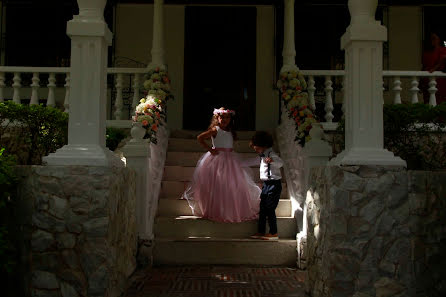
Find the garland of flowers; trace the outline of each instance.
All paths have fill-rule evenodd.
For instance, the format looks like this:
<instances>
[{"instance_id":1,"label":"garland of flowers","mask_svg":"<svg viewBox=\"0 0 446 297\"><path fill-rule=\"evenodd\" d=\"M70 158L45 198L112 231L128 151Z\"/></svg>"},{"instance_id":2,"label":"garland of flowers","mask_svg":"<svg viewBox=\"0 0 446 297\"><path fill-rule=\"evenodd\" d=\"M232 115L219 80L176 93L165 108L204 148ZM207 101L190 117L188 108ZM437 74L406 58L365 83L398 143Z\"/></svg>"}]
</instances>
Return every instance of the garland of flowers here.
<instances>
[{"instance_id":1,"label":"garland of flowers","mask_svg":"<svg viewBox=\"0 0 446 297\"><path fill-rule=\"evenodd\" d=\"M143 85L147 92L146 96L140 100L140 104L136 105L135 114L132 118L133 122L140 122L146 131L144 138L149 140L153 143L157 143L156 133L159 126L162 126L165 121L166 115L166 104L168 100L173 99L173 96L170 92L170 80L167 71L166 71L158 67L151 70L145 75L146 79Z\"/></svg>"},{"instance_id":2,"label":"garland of flowers","mask_svg":"<svg viewBox=\"0 0 446 297\"><path fill-rule=\"evenodd\" d=\"M318 122L313 112L309 107L308 94L306 91L307 85L303 75L298 71L293 70L280 73L280 76L277 85L281 93L281 97L283 100L288 112L288 116L293 119L296 125L297 134L295 140L302 146L311 139L309 133L312 127L312 124Z\"/></svg>"}]
</instances>

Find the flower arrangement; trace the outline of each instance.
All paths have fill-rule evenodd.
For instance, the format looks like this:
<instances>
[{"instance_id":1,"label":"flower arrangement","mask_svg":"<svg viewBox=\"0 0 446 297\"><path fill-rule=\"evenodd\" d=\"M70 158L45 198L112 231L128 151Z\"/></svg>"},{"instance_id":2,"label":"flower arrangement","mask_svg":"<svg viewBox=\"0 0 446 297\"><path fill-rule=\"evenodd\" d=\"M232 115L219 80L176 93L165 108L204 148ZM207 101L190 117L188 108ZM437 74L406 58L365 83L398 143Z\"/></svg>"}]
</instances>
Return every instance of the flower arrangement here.
<instances>
[{"instance_id":1,"label":"flower arrangement","mask_svg":"<svg viewBox=\"0 0 446 297\"><path fill-rule=\"evenodd\" d=\"M166 104L167 100L174 98L170 92L170 80L167 71L166 71L158 67L153 69L152 69L145 75L146 79L143 85L147 92L146 97L141 99L135 110L135 114L132 118L133 122L140 123L146 131L144 138L149 140L153 143L157 143L156 133L159 126L163 125L166 117Z\"/></svg>"},{"instance_id":2,"label":"flower arrangement","mask_svg":"<svg viewBox=\"0 0 446 297\"><path fill-rule=\"evenodd\" d=\"M298 71L291 70L293 71L282 72L277 82L277 86L281 93L281 97L284 101L285 105L287 105L294 100L294 105L300 104L298 102L308 98L308 94L305 91L307 87L306 81L301 73Z\"/></svg>"},{"instance_id":3,"label":"flower arrangement","mask_svg":"<svg viewBox=\"0 0 446 297\"><path fill-rule=\"evenodd\" d=\"M173 95L170 92L171 88L170 87L170 80L167 71L166 71L158 67L151 70L145 75L146 79L143 85L146 90L147 90L148 94L156 97L165 102L169 100L169 99L173 99Z\"/></svg>"},{"instance_id":4,"label":"flower arrangement","mask_svg":"<svg viewBox=\"0 0 446 297\"><path fill-rule=\"evenodd\" d=\"M152 142L156 144L156 133L158 129L159 125L161 125L165 115L161 100L157 98L152 95L147 95L147 97L140 100L140 104L136 106L135 114L132 118L133 122L139 122L146 131L144 138L148 139Z\"/></svg>"},{"instance_id":5,"label":"flower arrangement","mask_svg":"<svg viewBox=\"0 0 446 297\"><path fill-rule=\"evenodd\" d=\"M297 134L295 139L300 145L304 146L311 138L309 134L313 124L318 122L313 112L309 107L308 94L306 91L307 85L303 76L298 70L290 70L292 71L282 72L277 82L277 86L281 93L281 97L287 109L289 117L292 118L296 125Z\"/></svg>"}]
</instances>

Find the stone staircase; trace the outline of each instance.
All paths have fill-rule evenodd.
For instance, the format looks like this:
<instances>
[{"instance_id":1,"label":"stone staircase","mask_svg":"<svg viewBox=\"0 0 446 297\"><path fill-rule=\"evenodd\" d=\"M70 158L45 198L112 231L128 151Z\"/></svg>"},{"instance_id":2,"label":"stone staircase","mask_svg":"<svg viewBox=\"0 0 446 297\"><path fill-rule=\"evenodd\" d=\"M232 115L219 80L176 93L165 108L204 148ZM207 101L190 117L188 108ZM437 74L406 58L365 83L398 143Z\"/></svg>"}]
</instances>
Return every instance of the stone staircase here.
<instances>
[{"instance_id":1,"label":"stone staircase","mask_svg":"<svg viewBox=\"0 0 446 297\"><path fill-rule=\"evenodd\" d=\"M193 216L186 200L179 199L191 180L197 161L205 151L195 139L198 132L188 131L176 131L171 133L161 187L157 215L154 228L155 238L155 244L153 252L153 265L231 264L248 265L264 265L295 266L297 257L296 246L296 221L291 215L291 202L287 194L286 184L283 185L282 197L276 210L280 240L276 241L253 240L248 237L257 231L257 221L238 223L220 223L198 218ZM234 149L244 157L252 157L256 156L248 144L253 132L238 132L239 140L235 142ZM260 184L258 167L253 167L254 175Z\"/></svg>"}]
</instances>

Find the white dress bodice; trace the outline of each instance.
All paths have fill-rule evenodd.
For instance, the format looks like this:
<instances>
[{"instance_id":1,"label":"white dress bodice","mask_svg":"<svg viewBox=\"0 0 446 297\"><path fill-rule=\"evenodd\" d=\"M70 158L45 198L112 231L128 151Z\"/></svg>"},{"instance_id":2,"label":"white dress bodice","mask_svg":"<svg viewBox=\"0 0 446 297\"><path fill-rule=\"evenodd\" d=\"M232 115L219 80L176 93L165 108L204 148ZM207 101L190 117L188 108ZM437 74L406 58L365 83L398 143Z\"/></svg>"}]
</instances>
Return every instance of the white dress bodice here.
<instances>
[{"instance_id":1,"label":"white dress bodice","mask_svg":"<svg viewBox=\"0 0 446 297\"><path fill-rule=\"evenodd\" d=\"M215 149L216 148L233 148L233 139L232 132L230 131L226 131L222 130L219 126L216 126L217 134L216 136L212 138L212 143Z\"/></svg>"}]
</instances>

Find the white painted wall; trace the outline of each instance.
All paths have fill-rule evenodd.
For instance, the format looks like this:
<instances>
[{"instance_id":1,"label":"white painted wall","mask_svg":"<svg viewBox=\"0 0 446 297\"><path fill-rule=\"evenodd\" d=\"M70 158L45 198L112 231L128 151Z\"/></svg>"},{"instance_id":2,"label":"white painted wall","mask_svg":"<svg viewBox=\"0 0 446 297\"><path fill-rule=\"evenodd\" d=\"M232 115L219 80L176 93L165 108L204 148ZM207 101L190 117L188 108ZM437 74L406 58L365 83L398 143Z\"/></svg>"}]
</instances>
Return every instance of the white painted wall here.
<instances>
[{"instance_id":1,"label":"white painted wall","mask_svg":"<svg viewBox=\"0 0 446 297\"><path fill-rule=\"evenodd\" d=\"M256 75L256 130L267 130L274 129L278 123L279 111L278 96L273 89L273 84L276 78L274 48L274 9L270 6L257 6ZM389 43L389 70L421 70L422 32L422 12L421 7L411 6L390 6L389 11L388 37ZM146 64L150 62L150 54L152 39L152 32L153 4L118 4L116 14L116 29L115 36L116 56L129 58ZM168 121L171 129L181 129L183 118L183 89L184 67L184 37L185 5L165 5L165 38L166 60L172 81L172 91L176 99L168 103ZM391 100L391 94L385 94L386 101ZM403 92L403 98L409 97ZM408 89L404 84L403 89Z\"/></svg>"},{"instance_id":2,"label":"white painted wall","mask_svg":"<svg viewBox=\"0 0 446 297\"><path fill-rule=\"evenodd\" d=\"M116 14L116 28L115 39L116 49L115 53L116 57L122 57L127 58L141 62L147 65L151 61L151 57L150 53L152 45L153 19L153 4L118 4ZM168 103L168 120L170 129L180 129L182 125L183 87L184 51L184 6L176 5L165 5L164 16L165 52L166 62L168 66L168 71L172 81L172 92L175 98L174 100ZM121 68L125 65L119 65Z\"/></svg>"},{"instance_id":3,"label":"white painted wall","mask_svg":"<svg viewBox=\"0 0 446 297\"><path fill-rule=\"evenodd\" d=\"M422 37L423 33L422 18L422 6L389 6L388 40L389 44L389 55L388 59L389 70L422 70ZM401 79L402 87L401 97L403 102L410 102L411 95L409 91L411 82L410 79ZM393 103L393 92L385 92L384 99L386 103ZM391 89L394 88L390 79L387 83Z\"/></svg>"},{"instance_id":4,"label":"white painted wall","mask_svg":"<svg viewBox=\"0 0 446 297\"><path fill-rule=\"evenodd\" d=\"M256 105L256 129L274 129L278 122L278 97L273 90L273 83L275 78L274 35L274 9L270 6L258 6L257 11L257 45L256 94L257 98ZM152 29L153 5L145 4L119 4L117 7L115 40L117 57L126 57L146 64L150 62L150 52L152 40ZM170 129L181 129L183 118L183 92L184 58L184 37L185 5L165 5L165 45L168 70L172 80L172 91L176 99L168 103L168 121Z\"/></svg>"},{"instance_id":5,"label":"white painted wall","mask_svg":"<svg viewBox=\"0 0 446 297\"><path fill-rule=\"evenodd\" d=\"M278 124L279 114L279 96L273 89L274 82L277 78L275 72L274 37L274 11L273 7L267 6L257 6L257 20L256 69L256 130L274 130Z\"/></svg>"}]
</instances>

